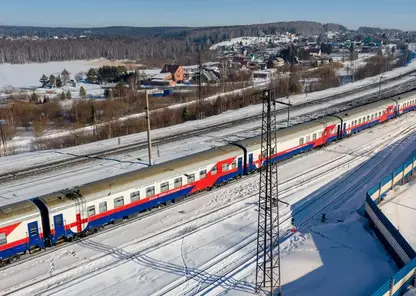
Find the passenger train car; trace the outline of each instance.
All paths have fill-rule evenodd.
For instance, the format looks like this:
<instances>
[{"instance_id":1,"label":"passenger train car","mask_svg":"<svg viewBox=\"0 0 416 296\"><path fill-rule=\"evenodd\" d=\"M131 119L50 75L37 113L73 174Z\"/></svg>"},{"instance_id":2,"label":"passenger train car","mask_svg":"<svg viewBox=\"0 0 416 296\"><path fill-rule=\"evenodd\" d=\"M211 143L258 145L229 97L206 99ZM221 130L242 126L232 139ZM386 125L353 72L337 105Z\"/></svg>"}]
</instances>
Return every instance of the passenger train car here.
<instances>
[{"instance_id":1,"label":"passenger train car","mask_svg":"<svg viewBox=\"0 0 416 296\"><path fill-rule=\"evenodd\" d=\"M0 207L0 264L10 262L21 254L44 248L94 232L107 224L113 223L133 217L152 208L173 203L198 192L210 189L259 170L268 161L277 162L325 145L391 119L416 108L416 94L412 92L397 98L384 100L280 130L277 133L277 147L273 147L272 159L262 159L261 154L261 137L256 137L166 162L117 176L82 185L78 187L52 193L25 201Z\"/></svg>"}]
</instances>

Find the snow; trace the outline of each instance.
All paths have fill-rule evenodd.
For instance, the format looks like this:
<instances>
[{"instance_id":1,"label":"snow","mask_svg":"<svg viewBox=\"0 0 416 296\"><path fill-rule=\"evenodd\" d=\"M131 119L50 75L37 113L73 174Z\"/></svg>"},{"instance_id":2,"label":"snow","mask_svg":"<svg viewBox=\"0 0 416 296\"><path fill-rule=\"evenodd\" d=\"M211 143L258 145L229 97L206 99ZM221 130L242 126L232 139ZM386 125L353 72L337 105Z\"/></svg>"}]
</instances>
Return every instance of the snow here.
<instances>
[{"instance_id":1,"label":"snow","mask_svg":"<svg viewBox=\"0 0 416 296\"><path fill-rule=\"evenodd\" d=\"M257 174L242 179L227 186L204 193L185 203L179 203L147 217L127 223L118 228L112 228L74 244L67 244L49 253L41 253L27 261L0 270L0 277L8 280L0 282L1 295L108 295L254 295L254 285L257 220L258 178ZM364 203L366 191L387 172L401 163L413 152L416 139L415 114L409 114L360 133L352 137L279 165L279 186L280 198L291 205L280 207L282 235L282 274L283 294L294 295L370 295L398 269L381 244L369 230L365 219L358 214ZM295 217L297 232L292 235L289 223L291 216ZM324 209L329 220L324 224L320 221L320 213Z\"/></svg>"},{"instance_id":2,"label":"snow","mask_svg":"<svg viewBox=\"0 0 416 296\"><path fill-rule=\"evenodd\" d=\"M244 108L225 112L216 116L212 116L202 120L186 122L185 123L153 131L153 134L164 135L172 135L179 132L198 129L205 127L227 122L231 122L237 119L245 118L259 114L261 111L261 105L253 105ZM308 94L303 94L291 96L288 102L297 105L318 100L327 97L340 94L373 84L380 81L380 76L375 76L352 83L346 84L342 86ZM374 88L359 92L355 94L346 96L318 106L309 107L316 110L323 110L329 106L343 102L350 102L359 99L366 95L377 94L379 90L378 86ZM416 62L414 62L403 68L398 68L383 74L383 81L416 70ZM31 143L34 138L29 138L15 139L8 143L18 151L25 151L30 150ZM62 131L40 137L44 139L67 136L73 133L80 132L92 133L93 127L90 126L71 131ZM410 75L401 79L382 84L381 90L385 91L389 89L414 80L414 76ZM118 120L124 120L146 116L144 112L140 113L134 114L119 118ZM237 90L221 94L221 96L229 95L237 95L243 91L253 88L253 85L244 89ZM183 103L170 106L168 108L182 108L190 103ZM210 101L217 99L219 95L214 95L203 100ZM255 86L257 88L267 85L267 81ZM116 143L118 139L113 139L103 143ZM143 133L136 135L140 138L145 134ZM286 108L280 105L276 108ZM287 101L287 99L282 99L282 101ZM128 138L135 135L129 135Z\"/></svg>"},{"instance_id":3,"label":"snow","mask_svg":"<svg viewBox=\"0 0 416 296\"><path fill-rule=\"evenodd\" d=\"M406 296L416 296L416 288L411 288L403 295Z\"/></svg>"},{"instance_id":4,"label":"snow","mask_svg":"<svg viewBox=\"0 0 416 296\"><path fill-rule=\"evenodd\" d=\"M270 36L258 37L250 36L246 36L234 38L215 44L210 47L210 50L215 50L223 46L228 47L242 43L243 47L244 46L263 43L268 43L270 39L275 43L286 43L293 42L293 40L298 38L290 36L289 34L285 35L282 34L281 36L274 36L276 35Z\"/></svg>"},{"instance_id":5,"label":"snow","mask_svg":"<svg viewBox=\"0 0 416 296\"><path fill-rule=\"evenodd\" d=\"M48 78L50 74L58 75L65 69L74 75L80 72L86 72L91 68L98 68L106 64L112 64L113 62L103 58L102 59L86 60L63 61L57 62L37 63L15 64L0 64L0 90L7 88L17 89L21 88L25 89L30 88L38 88L40 84L39 80L44 73ZM161 69L159 68L154 68L150 69L145 69L139 70L143 75L152 76L159 73ZM116 63L131 62L130 61L123 61L115 61ZM136 64L137 67L142 65Z\"/></svg>"},{"instance_id":6,"label":"snow","mask_svg":"<svg viewBox=\"0 0 416 296\"><path fill-rule=\"evenodd\" d=\"M96 67L96 63L103 61L104 59L98 60L82 60L58 62L38 63L16 64L0 64L0 89L10 85L14 88L36 88L40 86L39 80L43 73L44 74L49 77L50 74L55 74L60 73L65 69L74 75L79 72L86 72L91 68Z\"/></svg>"},{"instance_id":7,"label":"snow","mask_svg":"<svg viewBox=\"0 0 416 296\"><path fill-rule=\"evenodd\" d=\"M416 207L416 183L414 180L404 185L396 187L388 193L384 200L378 205L382 211L390 221L399 231L414 250L416 250L416 231L415 227Z\"/></svg>"}]
</instances>

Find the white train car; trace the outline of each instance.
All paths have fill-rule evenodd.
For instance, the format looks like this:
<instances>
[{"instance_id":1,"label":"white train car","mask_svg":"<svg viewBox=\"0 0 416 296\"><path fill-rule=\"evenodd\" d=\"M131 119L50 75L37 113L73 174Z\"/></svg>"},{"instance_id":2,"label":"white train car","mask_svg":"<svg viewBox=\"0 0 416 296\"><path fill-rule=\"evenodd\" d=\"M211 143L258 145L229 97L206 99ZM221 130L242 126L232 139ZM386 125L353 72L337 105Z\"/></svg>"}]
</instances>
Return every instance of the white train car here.
<instances>
[{"instance_id":1,"label":"white train car","mask_svg":"<svg viewBox=\"0 0 416 296\"><path fill-rule=\"evenodd\" d=\"M306 123L304 123L287 128L278 130L277 133L277 149L272 147L272 161L280 161L310 150L328 143L337 139L340 133L341 121L339 118L328 116ZM248 155L246 165L247 171L251 172L259 168L264 161L261 157L261 136L249 139L238 142L237 144L245 148Z\"/></svg>"},{"instance_id":2,"label":"white train car","mask_svg":"<svg viewBox=\"0 0 416 296\"><path fill-rule=\"evenodd\" d=\"M398 105L398 111L399 115L411 111L416 110L416 94L412 92L408 94L400 96L401 97L396 98Z\"/></svg>"},{"instance_id":3,"label":"white train car","mask_svg":"<svg viewBox=\"0 0 416 296\"><path fill-rule=\"evenodd\" d=\"M362 130L373 126L380 123L387 121L396 116L396 102L392 100L384 100L355 108L351 110L339 113L334 116L342 117L343 125L342 131L344 137L353 134Z\"/></svg>"},{"instance_id":4,"label":"white train car","mask_svg":"<svg viewBox=\"0 0 416 296\"><path fill-rule=\"evenodd\" d=\"M176 201L186 196L218 185L243 175L244 152L240 147L233 145L228 145L157 165L83 185L79 187L39 197L40 203L45 205L50 227L50 239L53 244L57 243L61 238L71 238L83 232L96 229L104 225L128 218L148 209Z\"/></svg>"},{"instance_id":5,"label":"white train car","mask_svg":"<svg viewBox=\"0 0 416 296\"><path fill-rule=\"evenodd\" d=\"M28 200L0 207L0 264L5 263L13 258L17 258L23 253L44 247L42 224L41 216L40 212L33 202Z\"/></svg>"}]
</instances>

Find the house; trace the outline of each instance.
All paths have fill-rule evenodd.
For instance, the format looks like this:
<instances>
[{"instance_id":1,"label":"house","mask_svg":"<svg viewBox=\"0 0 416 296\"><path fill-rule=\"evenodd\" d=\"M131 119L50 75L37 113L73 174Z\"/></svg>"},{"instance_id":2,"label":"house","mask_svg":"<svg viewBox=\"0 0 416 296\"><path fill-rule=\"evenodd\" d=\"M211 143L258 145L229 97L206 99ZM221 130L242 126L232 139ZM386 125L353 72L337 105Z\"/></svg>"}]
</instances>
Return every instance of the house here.
<instances>
[{"instance_id":1,"label":"house","mask_svg":"<svg viewBox=\"0 0 416 296\"><path fill-rule=\"evenodd\" d=\"M149 82L153 85L168 86L174 86L179 82L183 82L184 80L184 71L182 66L173 64L165 64L160 73L152 77L151 81Z\"/></svg>"},{"instance_id":2,"label":"house","mask_svg":"<svg viewBox=\"0 0 416 296\"><path fill-rule=\"evenodd\" d=\"M182 66L173 64L165 64L160 73L161 74L170 73L172 76L172 80L176 82L183 82L184 78L184 70Z\"/></svg>"}]
</instances>

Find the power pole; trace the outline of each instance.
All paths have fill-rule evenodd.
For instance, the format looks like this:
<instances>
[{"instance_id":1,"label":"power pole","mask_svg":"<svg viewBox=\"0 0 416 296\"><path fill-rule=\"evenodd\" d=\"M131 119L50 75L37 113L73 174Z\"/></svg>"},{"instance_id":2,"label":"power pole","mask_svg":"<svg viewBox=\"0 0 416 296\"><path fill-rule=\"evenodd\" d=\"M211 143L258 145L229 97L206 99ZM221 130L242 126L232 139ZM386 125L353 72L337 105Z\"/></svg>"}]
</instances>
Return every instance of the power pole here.
<instances>
[{"instance_id":1,"label":"power pole","mask_svg":"<svg viewBox=\"0 0 416 296\"><path fill-rule=\"evenodd\" d=\"M0 155L1 155L6 153L6 139L4 131L3 126L2 120L0 120Z\"/></svg>"},{"instance_id":2,"label":"power pole","mask_svg":"<svg viewBox=\"0 0 416 296\"><path fill-rule=\"evenodd\" d=\"M279 224L279 202L281 202L278 198L278 172L277 163L272 160L272 156L277 153L277 138L276 133L277 129L276 114L276 103L274 100L274 91L268 90L263 91L262 133L261 140L261 159L262 159L260 171L258 219L257 254L256 279L256 291L262 290L266 293L281 295L280 263Z\"/></svg>"},{"instance_id":3,"label":"power pole","mask_svg":"<svg viewBox=\"0 0 416 296\"><path fill-rule=\"evenodd\" d=\"M151 129L150 122L150 116L149 105L148 94L148 90L145 91L146 99L146 112L147 130L147 136L148 146L148 150L149 166L153 165L152 164L152 146L150 132L150 127Z\"/></svg>"},{"instance_id":4,"label":"power pole","mask_svg":"<svg viewBox=\"0 0 416 296\"><path fill-rule=\"evenodd\" d=\"M201 49L199 44L198 46L198 89L197 108L197 117L198 119L202 119L202 110L201 106L202 98L202 82L201 78L203 70L202 68L201 53Z\"/></svg>"}]
</instances>

